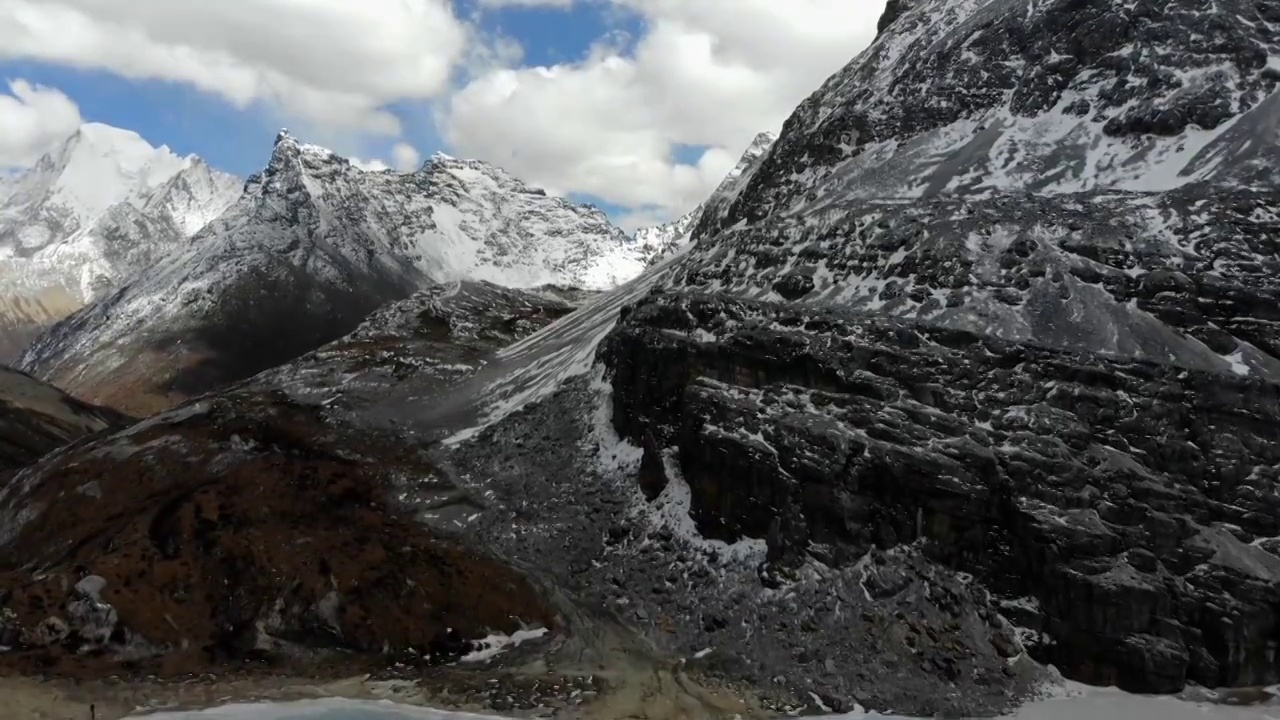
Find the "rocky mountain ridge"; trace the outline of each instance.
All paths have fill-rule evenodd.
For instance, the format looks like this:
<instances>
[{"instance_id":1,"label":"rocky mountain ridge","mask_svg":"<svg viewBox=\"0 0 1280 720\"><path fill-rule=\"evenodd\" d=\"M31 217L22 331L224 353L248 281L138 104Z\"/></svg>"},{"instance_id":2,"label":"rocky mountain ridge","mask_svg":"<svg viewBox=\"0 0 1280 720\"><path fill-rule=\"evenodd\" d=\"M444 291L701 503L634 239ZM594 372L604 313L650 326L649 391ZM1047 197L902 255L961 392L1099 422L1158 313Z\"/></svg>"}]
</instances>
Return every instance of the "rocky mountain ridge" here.
<instances>
[{"instance_id":1,"label":"rocky mountain ridge","mask_svg":"<svg viewBox=\"0 0 1280 720\"><path fill-rule=\"evenodd\" d=\"M713 646L753 662L721 665L732 677L819 698L824 706L970 714L1018 700L1017 674L988 673L1003 661L1035 657L1078 679L1144 692L1275 683L1280 667L1267 649L1280 640L1277 508L1276 262L1280 179L1264 167L1278 146L1276 10L1253 2L1130 4L1086 0L933 2L897 3L874 44L797 109L777 142L721 211L703 217L688 248L641 279L499 355L506 362L432 402L383 410L440 441L436 455L479 493L522 488L519 525L504 515L472 536L520 555L555 548L557 477L581 477L606 496L620 481L642 498L602 565L633 581L655 567L673 568L644 601L620 591L647 636L675 653ZM707 570L717 590L740 589L730 605L680 580ZM623 441L570 417L603 412ZM962 630L965 640L940 640L939 627ZM602 397L589 381L595 370L608 385ZM657 517L665 532L631 523Z\"/></svg>"}]
</instances>

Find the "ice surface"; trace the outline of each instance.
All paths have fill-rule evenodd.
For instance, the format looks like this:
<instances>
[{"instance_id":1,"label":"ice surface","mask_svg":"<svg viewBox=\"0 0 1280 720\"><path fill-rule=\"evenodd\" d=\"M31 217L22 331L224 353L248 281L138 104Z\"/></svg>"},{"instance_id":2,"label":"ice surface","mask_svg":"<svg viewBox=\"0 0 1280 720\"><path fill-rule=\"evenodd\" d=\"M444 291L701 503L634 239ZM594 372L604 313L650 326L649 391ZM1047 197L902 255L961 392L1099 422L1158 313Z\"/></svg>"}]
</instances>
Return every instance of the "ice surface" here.
<instances>
[{"instance_id":1,"label":"ice surface","mask_svg":"<svg viewBox=\"0 0 1280 720\"><path fill-rule=\"evenodd\" d=\"M434 710L394 704L386 701L359 701L339 699L323 699L284 703L263 703L231 705L201 711L167 712L136 716L156 720L466 720L488 716Z\"/></svg>"},{"instance_id":2,"label":"ice surface","mask_svg":"<svg viewBox=\"0 0 1280 720\"><path fill-rule=\"evenodd\" d=\"M1092 688L1069 683L1052 697L1028 704L1008 719L1016 720L1280 720L1280 705L1231 706L1218 704L1189 702L1169 697L1133 695L1113 689ZM163 713L144 716L152 720L468 720L493 716L446 712L398 705L383 701L369 702L333 699L325 699L290 703L237 705L196 712ZM826 716L831 720L905 720L900 716L859 713Z\"/></svg>"},{"instance_id":3,"label":"ice surface","mask_svg":"<svg viewBox=\"0 0 1280 720\"><path fill-rule=\"evenodd\" d=\"M1265 720L1280 718L1280 705L1271 703L1249 706L1237 706L1206 702L1191 702L1167 696L1153 696L1130 694L1111 688L1096 688L1074 683L1067 683L1064 687L1054 689L1050 697L1027 704L1012 715L1004 716L1011 720ZM859 712L828 717L832 720L902 720L901 716Z\"/></svg>"}]
</instances>

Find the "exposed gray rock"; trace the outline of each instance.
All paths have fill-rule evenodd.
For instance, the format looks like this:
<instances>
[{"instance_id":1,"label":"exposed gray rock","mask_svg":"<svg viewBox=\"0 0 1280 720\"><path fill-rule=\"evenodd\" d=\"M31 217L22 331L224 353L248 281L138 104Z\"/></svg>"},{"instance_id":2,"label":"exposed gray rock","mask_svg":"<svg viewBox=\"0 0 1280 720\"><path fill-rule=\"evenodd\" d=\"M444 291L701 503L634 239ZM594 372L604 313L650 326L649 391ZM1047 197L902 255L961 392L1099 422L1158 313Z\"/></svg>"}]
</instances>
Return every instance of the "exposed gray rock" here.
<instances>
[{"instance_id":1,"label":"exposed gray rock","mask_svg":"<svg viewBox=\"0 0 1280 720\"><path fill-rule=\"evenodd\" d=\"M1031 647L1036 656L1081 679L1143 691L1174 692L1190 681L1209 686L1270 684L1280 678L1273 649L1280 631L1280 559L1253 543L1280 535L1280 500L1274 491L1280 459L1280 389L1257 379L1060 351L862 315L672 293L652 297L629 310L602 350L613 372L613 424L639 446L676 448L677 467L691 489L691 514L703 535L727 541L772 537L770 562L782 569L814 561L849 568L869 551L919 544L926 557L973 577L1002 597L1035 601L1019 621L1047 640Z\"/></svg>"}]
</instances>

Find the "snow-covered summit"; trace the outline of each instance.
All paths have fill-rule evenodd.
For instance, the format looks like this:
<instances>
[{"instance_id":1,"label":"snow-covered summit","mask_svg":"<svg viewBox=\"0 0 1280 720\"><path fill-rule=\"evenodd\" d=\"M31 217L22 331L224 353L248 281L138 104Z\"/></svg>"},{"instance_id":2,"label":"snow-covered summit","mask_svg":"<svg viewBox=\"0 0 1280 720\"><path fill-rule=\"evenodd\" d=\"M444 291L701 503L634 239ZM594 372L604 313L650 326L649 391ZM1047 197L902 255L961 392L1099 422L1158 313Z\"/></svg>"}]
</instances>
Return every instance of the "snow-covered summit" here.
<instances>
[{"instance_id":1,"label":"snow-covered summit","mask_svg":"<svg viewBox=\"0 0 1280 720\"><path fill-rule=\"evenodd\" d=\"M43 156L31 169L13 179L0 199L0 252L28 255L86 229L113 205L125 201L139 208L149 196L176 176L204 163L194 156L178 157L166 147L154 148L136 133L98 123L88 123L52 151Z\"/></svg>"},{"instance_id":2,"label":"snow-covered summit","mask_svg":"<svg viewBox=\"0 0 1280 720\"><path fill-rule=\"evenodd\" d=\"M240 180L211 168L197 156L178 157L166 147L153 148L135 132L89 122L26 170L0 182L0 296L7 306L59 308L48 315L12 317L0 309L0 326L21 335L61 317L68 307L87 302L112 289L175 248L228 207L240 193ZM0 345L25 344L27 337L0 339ZM53 305L32 301L52 296L68 298Z\"/></svg>"},{"instance_id":3,"label":"snow-covered summit","mask_svg":"<svg viewBox=\"0 0 1280 720\"><path fill-rule=\"evenodd\" d=\"M214 170L193 154L181 158L164 146L154 148L134 132L96 123L88 123L31 167L0 187L0 257L33 258L68 241L80 241L115 205L126 204L144 213L158 214L189 235L225 209L239 192L239 180Z\"/></svg>"}]
</instances>

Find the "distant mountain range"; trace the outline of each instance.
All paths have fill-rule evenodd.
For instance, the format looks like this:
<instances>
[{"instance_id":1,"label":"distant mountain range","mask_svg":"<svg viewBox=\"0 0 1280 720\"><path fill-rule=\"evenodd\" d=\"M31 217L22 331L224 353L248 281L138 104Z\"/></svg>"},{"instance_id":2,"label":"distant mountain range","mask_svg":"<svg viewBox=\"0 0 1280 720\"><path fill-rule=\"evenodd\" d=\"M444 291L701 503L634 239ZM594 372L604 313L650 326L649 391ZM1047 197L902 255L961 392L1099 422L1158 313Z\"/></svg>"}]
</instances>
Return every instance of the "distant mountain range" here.
<instances>
[{"instance_id":1,"label":"distant mountain range","mask_svg":"<svg viewBox=\"0 0 1280 720\"><path fill-rule=\"evenodd\" d=\"M371 312L433 283L463 280L489 281L506 287L568 286L599 290L611 288L639 274L648 262L649 250L614 226L601 210L550 196L491 165L436 154L417 172L365 171L326 149L299 141L282 131L264 170L248 179L238 200L186 243L165 241L167 252L145 251L150 269L106 296L80 295L93 301L38 339L21 358L20 366L80 396L143 413L274 366L348 333Z\"/></svg>"}]
</instances>

